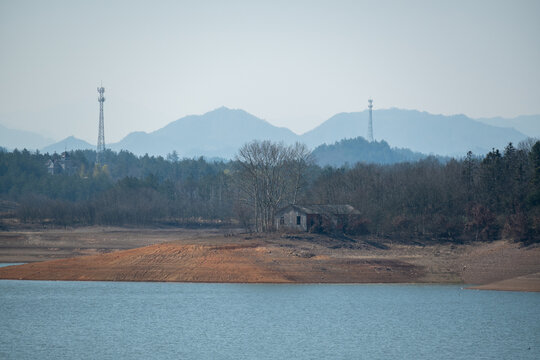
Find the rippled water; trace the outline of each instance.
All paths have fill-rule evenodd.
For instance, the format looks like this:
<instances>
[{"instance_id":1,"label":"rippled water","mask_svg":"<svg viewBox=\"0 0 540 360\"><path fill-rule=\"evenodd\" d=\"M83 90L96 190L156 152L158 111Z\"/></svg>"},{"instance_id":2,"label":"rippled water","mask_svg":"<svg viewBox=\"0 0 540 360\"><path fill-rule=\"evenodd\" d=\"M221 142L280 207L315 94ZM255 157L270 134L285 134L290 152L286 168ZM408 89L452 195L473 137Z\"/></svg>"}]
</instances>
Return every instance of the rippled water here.
<instances>
[{"instance_id":1,"label":"rippled water","mask_svg":"<svg viewBox=\"0 0 540 360\"><path fill-rule=\"evenodd\" d=\"M0 358L5 359L534 359L540 358L540 294L533 293L478 291L464 290L459 286L407 285L264 285L164 283L12 281L2 280L0 284Z\"/></svg>"}]
</instances>

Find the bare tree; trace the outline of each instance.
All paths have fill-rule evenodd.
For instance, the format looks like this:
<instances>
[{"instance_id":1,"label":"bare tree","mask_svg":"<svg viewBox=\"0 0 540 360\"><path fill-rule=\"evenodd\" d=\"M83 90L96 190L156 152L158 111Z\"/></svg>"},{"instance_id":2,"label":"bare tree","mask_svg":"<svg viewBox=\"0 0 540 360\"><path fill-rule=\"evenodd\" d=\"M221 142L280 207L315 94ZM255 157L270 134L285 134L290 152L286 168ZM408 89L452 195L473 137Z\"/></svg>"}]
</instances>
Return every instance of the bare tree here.
<instances>
[{"instance_id":1,"label":"bare tree","mask_svg":"<svg viewBox=\"0 0 540 360\"><path fill-rule=\"evenodd\" d=\"M314 164L313 156L305 144L297 142L290 148L291 154L290 173L290 177L293 182L292 185L292 195L291 204L296 204L297 203L300 190L306 185L304 179L305 179L305 175L309 166Z\"/></svg>"},{"instance_id":2,"label":"bare tree","mask_svg":"<svg viewBox=\"0 0 540 360\"><path fill-rule=\"evenodd\" d=\"M275 143L268 141L253 141L241 147L236 157L239 167L237 179L241 195L240 199L244 206L251 208L253 212L254 228L258 233L274 230L274 214L280 206L288 202L296 202L298 195L303 183L303 176L310 162L310 154L305 145L298 143L292 146L287 146L282 143Z\"/></svg>"}]
</instances>

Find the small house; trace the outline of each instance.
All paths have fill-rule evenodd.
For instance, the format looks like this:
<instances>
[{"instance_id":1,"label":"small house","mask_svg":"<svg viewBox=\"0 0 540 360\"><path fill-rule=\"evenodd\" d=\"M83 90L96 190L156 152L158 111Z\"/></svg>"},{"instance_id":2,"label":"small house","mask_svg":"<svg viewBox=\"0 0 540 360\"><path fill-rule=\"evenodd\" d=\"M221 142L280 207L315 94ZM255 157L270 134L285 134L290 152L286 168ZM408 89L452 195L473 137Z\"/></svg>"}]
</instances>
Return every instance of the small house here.
<instances>
[{"instance_id":1,"label":"small house","mask_svg":"<svg viewBox=\"0 0 540 360\"><path fill-rule=\"evenodd\" d=\"M53 175L62 173L64 168L59 160L53 160L49 159L48 161L47 159L46 165L45 165L49 174Z\"/></svg>"},{"instance_id":2,"label":"small house","mask_svg":"<svg viewBox=\"0 0 540 360\"><path fill-rule=\"evenodd\" d=\"M45 165L47 169L47 172L52 175L53 174L55 173L55 165L54 161L48 159Z\"/></svg>"},{"instance_id":3,"label":"small house","mask_svg":"<svg viewBox=\"0 0 540 360\"><path fill-rule=\"evenodd\" d=\"M277 230L311 231L314 227L319 227L325 224L330 224L336 229L341 229L351 217L360 216L360 212L350 205L290 205L277 212L275 218Z\"/></svg>"},{"instance_id":4,"label":"small house","mask_svg":"<svg viewBox=\"0 0 540 360\"><path fill-rule=\"evenodd\" d=\"M45 165L49 174L51 175L64 173L65 174L72 174L74 171L69 154L67 151L61 154L60 158L52 159L47 160ZM56 158L56 153L55 156Z\"/></svg>"}]
</instances>

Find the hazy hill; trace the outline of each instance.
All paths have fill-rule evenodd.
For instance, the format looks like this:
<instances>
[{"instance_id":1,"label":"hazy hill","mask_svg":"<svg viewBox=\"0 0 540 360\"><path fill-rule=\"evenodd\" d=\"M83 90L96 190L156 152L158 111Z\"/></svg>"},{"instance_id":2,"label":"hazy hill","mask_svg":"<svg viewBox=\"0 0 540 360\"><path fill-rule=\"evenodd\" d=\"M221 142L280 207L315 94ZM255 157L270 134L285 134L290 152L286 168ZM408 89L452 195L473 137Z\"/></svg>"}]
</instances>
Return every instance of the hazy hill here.
<instances>
[{"instance_id":1,"label":"hazy hill","mask_svg":"<svg viewBox=\"0 0 540 360\"><path fill-rule=\"evenodd\" d=\"M300 136L285 128L277 127L242 110L235 110L222 107L201 115L192 115L181 118L154 132L132 132L117 143L107 144L108 148L118 151L124 149L139 155L165 155L176 150L181 158L203 156L207 157L232 158L243 144L255 139L262 140L282 141L289 144L298 141L306 143L312 149L322 144L332 144L343 139L348 139L360 136L366 137L368 117L368 111L337 114L314 129ZM410 149L414 152L447 156L463 156L470 150L477 154L486 153L493 148L503 148L510 142L517 143L526 138L524 134L512 128L502 128L471 119L464 115L445 116L431 114L414 110L388 109L373 111L373 124L375 140L382 140L393 147ZM67 147L68 149L93 148L93 146L81 140L76 142L72 137L44 149L44 151L62 151ZM521 120L534 128L534 118ZM491 119L495 125L506 119Z\"/></svg>"},{"instance_id":2,"label":"hazy hill","mask_svg":"<svg viewBox=\"0 0 540 360\"><path fill-rule=\"evenodd\" d=\"M61 153L67 150L67 151L74 150L79 150L94 149L97 147L94 145L92 145L85 141L71 136L49 146L44 147L41 151L44 153Z\"/></svg>"},{"instance_id":3,"label":"hazy hill","mask_svg":"<svg viewBox=\"0 0 540 360\"><path fill-rule=\"evenodd\" d=\"M25 148L29 150L36 150L53 143L54 140L33 132L20 130L11 129L0 125L0 146L1 146L9 150L12 150L16 148L21 150Z\"/></svg>"},{"instance_id":4,"label":"hazy hill","mask_svg":"<svg viewBox=\"0 0 540 360\"><path fill-rule=\"evenodd\" d=\"M175 149L181 157L205 156L212 157L232 158L241 145L254 139L261 140L283 141L289 143L296 141L299 136L288 129L277 127L242 110L235 110L222 107L201 115L190 115L175 121L156 131L149 133L141 132L131 133L119 142L108 146L114 150L125 149L139 155L147 153L157 155L165 155Z\"/></svg>"},{"instance_id":5,"label":"hazy hill","mask_svg":"<svg viewBox=\"0 0 540 360\"><path fill-rule=\"evenodd\" d=\"M373 122L374 136L376 140L384 140L393 146L400 148L407 148L421 153L457 156L464 156L466 152L470 150L478 154L487 152L493 148L503 148L510 142L517 143L527 136L514 129L491 126L463 115L444 116L413 110L391 109L373 110ZM330 144L345 138L360 136L366 137L369 114L367 110L362 112L337 114L316 128L302 135L302 141L312 147L325 143Z\"/></svg>"},{"instance_id":6,"label":"hazy hill","mask_svg":"<svg viewBox=\"0 0 540 360\"><path fill-rule=\"evenodd\" d=\"M540 138L540 115L523 115L513 118L507 119L499 117L491 118L481 118L477 120L493 126L508 128L511 127L530 137Z\"/></svg>"},{"instance_id":7,"label":"hazy hill","mask_svg":"<svg viewBox=\"0 0 540 360\"><path fill-rule=\"evenodd\" d=\"M353 165L358 162L384 164L388 164L417 161L426 157L426 155L419 153L415 153L408 149L391 148L385 140L378 142L370 142L361 137L351 139L345 139L330 145L323 144L317 147L312 153L317 164L324 166L328 165L336 167L340 167L346 164Z\"/></svg>"}]
</instances>

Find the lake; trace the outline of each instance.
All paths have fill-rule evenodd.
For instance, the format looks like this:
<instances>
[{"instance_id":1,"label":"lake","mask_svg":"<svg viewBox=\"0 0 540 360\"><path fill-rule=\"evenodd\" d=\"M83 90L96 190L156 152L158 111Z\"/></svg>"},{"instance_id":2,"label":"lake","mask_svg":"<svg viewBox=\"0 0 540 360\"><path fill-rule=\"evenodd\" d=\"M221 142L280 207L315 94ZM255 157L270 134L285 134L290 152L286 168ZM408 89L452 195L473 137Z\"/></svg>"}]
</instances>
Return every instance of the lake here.
<instances>
[{"instance_id":1,"label":"lake","mask_svg":"<svg viewBox=\"0 0 540 360\"><path fill-rule=\"evenodd\" d=\"M461 286L435 285L271 285L170 283L71 282L0 280L0 359L7 359L536 359L540 358L540 293L529 293L463 290Z\"/></svg>"}]
</instances>

